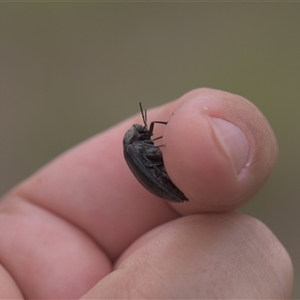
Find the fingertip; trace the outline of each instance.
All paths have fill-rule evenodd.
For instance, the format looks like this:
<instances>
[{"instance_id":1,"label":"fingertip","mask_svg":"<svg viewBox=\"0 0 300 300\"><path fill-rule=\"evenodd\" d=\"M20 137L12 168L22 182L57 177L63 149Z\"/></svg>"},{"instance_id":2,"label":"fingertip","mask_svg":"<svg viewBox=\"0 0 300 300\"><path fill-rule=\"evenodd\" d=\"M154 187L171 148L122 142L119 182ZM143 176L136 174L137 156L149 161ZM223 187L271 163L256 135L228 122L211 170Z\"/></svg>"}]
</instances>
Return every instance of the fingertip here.
<instances>
[{"instance_id":1,"label":"fingertip","mask_svg":"<svg viewBox=\"0 0 300 300\"><path fill-rule=\"evenodd\" d=\"M181 104L171 117L164 134L164 147L162 148L165 166L171 179L175 184L191 201L178 209L187 212L213 212L230 210L240 206L252 197L264 184L271 174L277 159L277 145L275 136L268 122L259 109L247 100L237 95L209 89L201 89L191 92L179 99Z\"/></svg>"},{"instance_id":2,"label":"fingertip","mask_svg":"<svg viewBox=\"0 0 300 300\"><path fill-rule=\"evenodd\" d=\"M232 213L222 214L197 214L190 216L185 216L164 224L143 235L127 249L117 262L115 271L101 281L96 288L96 293L91 292L88 296L104 295L108 298L145 298L204 299L289 299L292 290L293 272L290 258L283 246L269 229L260 221L249 216ZM111 289L113 285L117 289ZM113 291L118 291L115 295Z\"/></svg>"}]
</instances>

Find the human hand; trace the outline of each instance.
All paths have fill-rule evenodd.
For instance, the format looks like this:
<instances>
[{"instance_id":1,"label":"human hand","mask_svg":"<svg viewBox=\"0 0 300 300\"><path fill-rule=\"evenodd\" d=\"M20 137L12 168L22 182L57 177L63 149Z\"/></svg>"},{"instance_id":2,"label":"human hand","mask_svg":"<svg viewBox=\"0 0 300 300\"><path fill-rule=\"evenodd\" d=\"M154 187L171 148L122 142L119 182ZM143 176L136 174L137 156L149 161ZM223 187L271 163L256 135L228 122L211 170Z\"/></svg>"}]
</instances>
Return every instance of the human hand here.
<instances>
[{"instance_id":1,"label":"human hand","mask_svg":"<svg viewBox=\"0 0 300 300\"><path fill-rule=\"evenodd\" d=\"M266 226L254 218L233 212L238 207L250 200L263 185L271 174L277 158L277 145L275 137L267 121L256 107L240 96L209 89L197 89L175 101L148 111L148 122L156 120L169 121L168 126L158 125L155 129L155 136L163 135L162 148L165 166L171 179L188 198L190 202L181 204L168 203L152 195L140 185L131 173L123 158L122 139L125 132L135 123L141 124L141 118L138 114L63 154L4 196L0 206L0 298L37 298L112 298L201 299L205 298L242 299L269 299L288 298L291 292L293 271L289 256L281 244Z\"/></svg>"}]
</instances>

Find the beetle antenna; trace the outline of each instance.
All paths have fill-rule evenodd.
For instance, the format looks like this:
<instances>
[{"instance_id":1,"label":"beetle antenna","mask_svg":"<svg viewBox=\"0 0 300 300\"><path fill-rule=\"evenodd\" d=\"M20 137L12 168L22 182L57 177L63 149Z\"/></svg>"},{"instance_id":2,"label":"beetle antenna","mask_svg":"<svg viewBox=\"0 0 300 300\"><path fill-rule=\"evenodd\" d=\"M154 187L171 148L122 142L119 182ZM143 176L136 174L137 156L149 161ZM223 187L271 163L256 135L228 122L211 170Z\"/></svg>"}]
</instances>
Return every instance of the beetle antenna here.
<instances>
[{"instance_id":1,"label":"beetle antenna","mask_svg":"<svg viewBox=\"0 0 300 300\"><path fill-rule=\"evenodd\" d=\"M139 102L140 109L142 116L145 128L147 128L147 112L146 108L145 111L142 106L141 102Z\"/></svg>"}]
</instances>

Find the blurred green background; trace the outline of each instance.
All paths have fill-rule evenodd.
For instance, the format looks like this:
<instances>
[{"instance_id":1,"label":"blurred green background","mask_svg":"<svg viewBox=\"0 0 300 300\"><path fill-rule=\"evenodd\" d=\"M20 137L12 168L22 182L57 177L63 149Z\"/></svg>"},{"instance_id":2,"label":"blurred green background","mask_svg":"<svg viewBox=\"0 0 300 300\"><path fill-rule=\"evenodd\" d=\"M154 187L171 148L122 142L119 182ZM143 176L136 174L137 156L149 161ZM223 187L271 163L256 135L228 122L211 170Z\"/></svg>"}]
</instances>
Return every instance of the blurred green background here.
<instances>
[{"instance_id":1,"label":"blurred green background","mask_svg":"<svg viewBox=\"0 0 300 300\"><path fill-rule=\"evenodd\" d=\"M299 236L300 220L299 216L300 202L300 115L300 3L174 3L170 2L160 3L102 3L33 3L9 3L0 3L0 73L1 77L0 102L0 194L5 192L63 151L133 114L138 112L138 102L142 101L147 108L170 101L197 87L210 87L239 94L249 99L259 107L269 120L278 138L280 153L279 161L272 177L264 189L242 211L258 218L268 225L286 247L292 257L295 268L295 284L293 298L300 299L300 243Z\"/></svg>"}]
</instances>

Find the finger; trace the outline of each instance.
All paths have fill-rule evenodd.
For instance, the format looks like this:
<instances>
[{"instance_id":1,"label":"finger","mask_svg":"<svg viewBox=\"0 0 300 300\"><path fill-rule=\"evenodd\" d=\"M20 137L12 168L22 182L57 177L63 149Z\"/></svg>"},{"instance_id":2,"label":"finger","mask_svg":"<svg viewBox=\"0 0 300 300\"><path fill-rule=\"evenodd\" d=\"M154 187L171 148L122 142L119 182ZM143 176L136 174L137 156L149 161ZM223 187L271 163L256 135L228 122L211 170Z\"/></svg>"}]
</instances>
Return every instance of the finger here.
<instances>
[{"instance_id":1,"label":"finger","mask_svg":"<svg viewBox=\"0 0 300 300\"><path fill-rule=\"evenodd\" d=\"M156 128L156 136L164 135L162 149L166 168L172 180L191 200L187 203L172 207L143 188L134 177L127 166L123 157L122 140L124 133L135 123L141 123L141 116L138 115L101 134L66 153L40 171L16 189L14 193L23 198L45 208L78 226L95 239L110 258L114 259L140 235L152 228L177 217L175 209L181 214L233 209L249 199L264 183L271 173L277 157L276 141L268 123L256 107L240 96L209 89L199 89L187 94L180 99L148 112L148 120L171 120L167 126L161 125ZM241 144L247 145L234 153L229 140L234 141L239 134L226 134L234 123L246 136ZM235 155L246 158L235 172L233 166ZM223 119L227 126L219 126Z\"/></svg>"},{"instance_id":2,"label":"finger","mask_svg":"<svg viewBox=\"0 0 300 300\"><path fill-rule=\"evenodd\" d=\"M2 297L4 292L8 296L0 299L20 299L16 295L21 293L25 299L73 299L78 298L112 270L111 263L107 256L91 238L82 232L79 228L38 206L15 197L10 199L10 202L2 202L0 212L0 260L3 268L0 267L1 283L6 285L0 291Z\"/></svg>"},{"instance_id":3,"label":"finger","mask_svg":"<svg viewBox=\"0 0 300 300\"><path fill-rule=\"evenodd\" d=\"M115 259L138 237L150 229L179 216L171 206L146 191L135 179L126 165L122 153L122 139L124 134L133 123L139 123L140 116L136 116L71 150L51 163L7 195L5 200L1 202L2 214L8 214L10 218L0 226L1 250L1 260L9 271L13 274L26 269L26 258L23 265L17 264L14 256L10 255L11 251L22 252L27 249L25 258L34 252L35 258L32 262L32 267L39 275L40 267L48 261L45 251L39 251L39 257L34 249L41 249L40 240L44 231L45 239L49 238L52 253L61 254L61 249L65 249L65 236L73 236L71 243L81 245L73 256L66 256L69 260L60 274L74 282L78 282L78 278L71 277L76 273L66 266L72 265L72 261L79 261L85 252L86 265L94 264L92 274L101 277L97 271L102 266L105 274L109 268L107 257ZM174 111L175 113L166 127L163 150L166 167L172 179L190 198L190 203L177 206L181 209L180 213L194 213L198 211L216 211L233 208L247 200L250 195L256 192L270 174L276 157L276 142L269 142L273 136L267 123L260 113L244 99L238 96L211 90L200 89L188 94L177 101L149 111L148 120L168 120ZM215 134L210 136L211 126L202 126L200 132L204 133L201 139L202 152L207 161L203 159L198 161L190 154L197 153L189 148L199 149L199 145L195 139L188 140L185 147L190 153L181 158L190 158L191 162L187 164L187 170L182 170L183 165L180 156L174 164L174 152L170 151L176 141L185 139L186 132L193 132L188 128L184 128L188 123L184 112L190 102L197 108L197 103L206 99L207 103L205 111L219 113L218 118L224 113L224 119L236 121L245 118L245 122L240 121L247 136L250 146L248 167L251 171L249 177L258 177L251 181L246 176L226 182L226 174L232 174L231 159L223 153L218 159L218 147L222 150L222 139L214 144ZM51 264L52 279L57 279L55 266L60 265L60 255L56 255ZM26 277L26 272L20 272L22 286L34 287L34 281L28 282L31 276ZM46 281L39 295L45 295L58 281ZM191 180L192 186L183 176L176 178L178 172L200 180ZM51 245L53 232L48 228L57 228L58 236ZM204 185L211 181L221 191L217 194L210 184ZM96 257L94 240L102 250ZM164 126L159 126L156 132L158 136L163 134ZM265 151L261 146L261 142L255 138L264 139ZM182 155L181 149L176 142L174 148L180 150L177 155ZM19 239L14 238L14 232L18 233ZM200 182L202 190L195 188ZM212 172L215 168L223 172ZM250 114L248 119L243 110ZM253 119L255 124L247 124ZM232 199L240 199L233 204ZM25 214L25 218L20 218L20 214ZM35 205L27 206L28 201ZM182 104L182 109L175 112ZM235 105L241 109L234 110ZM198 175L197 170L203 170ZM227 184L221 184L223 179ZM243 117L237 117L241 113ZM81 233L77 234L78 228Z\"/></svg>"},{"instance_id":4,"label":"finger","mask_svg":"<svg viewBox=\"0 0 300 300\"><path fill-rule=\"evenodd\" d=\"M23 299L23 298L22 294L13 278L11 276L1 265L0 267L0 299Z\"/></svg>"},{"instance_id":5,"label":"finger","mask_svg":"<svg viewBox=\"0 0 300 300\"><path fill-rule=\"evenodd\" d=\"M117 269L101 281L85 295L84 299L98 298L113 299L218 299L288 299L291 293L292 283L292 268L290 259L287 253L275 236L260 222L250 217L233 214L220 214L218 215L197 215L184 217L163 225L144 236L125 253Z\"/></svg>"},{"instance_id":6,"label":"finger","mask_svg":"<svg viewBox=\"0 0 300 300\"><path fill-rule=\"evenodd\" d=\"M175 111L166 128L163 142L166 146L162 148L165 166L172 180L185 194L191 201L182 205L172 205L180 214L186 214L200 212L214 212L232 210L240 206L253 197L264 184L271 174L276 163L278 152L276 138L267 120L253 104L239 96L220 91L205 89L201 89L189 93L182 98L180 107Z\"/></svg>"}]
</instances>

